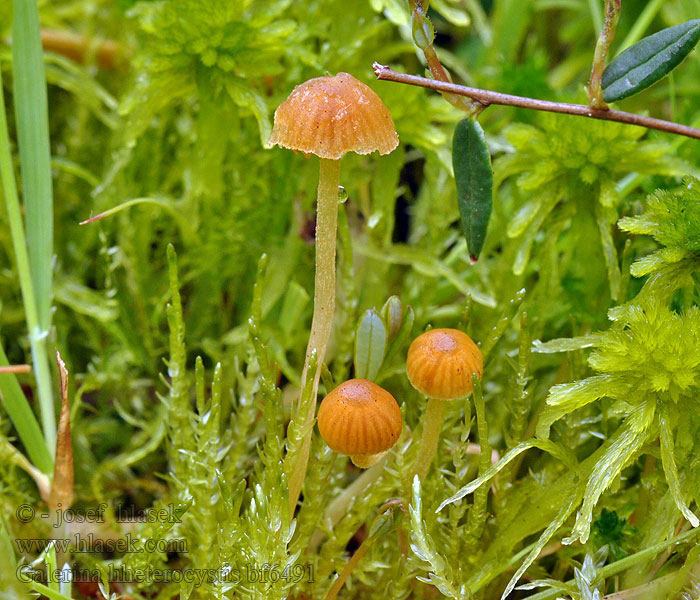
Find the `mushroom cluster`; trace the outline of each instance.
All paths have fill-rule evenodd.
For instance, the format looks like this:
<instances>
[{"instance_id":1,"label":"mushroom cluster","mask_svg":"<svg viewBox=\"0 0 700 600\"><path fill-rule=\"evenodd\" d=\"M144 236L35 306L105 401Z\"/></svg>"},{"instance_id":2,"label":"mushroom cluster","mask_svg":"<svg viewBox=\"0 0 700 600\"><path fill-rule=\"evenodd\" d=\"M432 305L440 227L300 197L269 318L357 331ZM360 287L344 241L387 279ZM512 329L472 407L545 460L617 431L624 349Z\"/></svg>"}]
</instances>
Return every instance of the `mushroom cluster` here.
<instances>
[{"instance_id":1,"label":"mushroom cluster","mask_svg":"<svg viewBox=\"0 0 700 600\"><path fill-rule=\"evenodd\" d=\"M321 158L317 203L315 290L313 317L301 382L302 391L309 376L313 377L312 398L308 413L302 417L309 428L295 463L288 468L290 495L290 508L294 509L306 471L311 441L312 423L315 413L318 384L332 325L335 306L335 267L340 159L347 152L367 154L377 151L386 155L398 146L398 138L390 113L379 97L372 89L347 73L339 73L335 76L325 76L312 79L296 87L285 101L276 109L270 143L308 154L315 154ZM309 363L315 351L317 368L313 374L308 374Z\"/></svg>"},{"instance_id":2,"label":"mushroom cluster","mask_svg":"<svg viewBox=\"0 0 700 600\"><path fill-rule=\"evenodd\" d=\"M276 111L270 143L321 157L317 205L314 311L301 382L303 390L308 377L313 377L312 398L308 414L299 416L309 425L314 419L320 372L330 335L335 305L335 266L340 159L347 152L387 154L398 146L398 137L389 111L374 91L347 73L340 73L335 76L317 77L297 86ZM407 374L412 385L428 397L425 422L414 470L422 480L428 472L437 448L445 402L464 397L472 391L472 378L483 373L483 362L479 349L467 335L455 329L434 329L415 339L408 353ZM325 397L318 412L318 426L323 438L333 450L350 456L355 465L365 468L375 463L398 439L402 426L401 411L391 394L370 381L355 379L343 383ZM301 488L310 450L311 432L310 426L297 460L289 470L290 504L293 510ZM308 373L310 361L315 352L317 366L313 374Z\"/></svg>"}]
</instances>

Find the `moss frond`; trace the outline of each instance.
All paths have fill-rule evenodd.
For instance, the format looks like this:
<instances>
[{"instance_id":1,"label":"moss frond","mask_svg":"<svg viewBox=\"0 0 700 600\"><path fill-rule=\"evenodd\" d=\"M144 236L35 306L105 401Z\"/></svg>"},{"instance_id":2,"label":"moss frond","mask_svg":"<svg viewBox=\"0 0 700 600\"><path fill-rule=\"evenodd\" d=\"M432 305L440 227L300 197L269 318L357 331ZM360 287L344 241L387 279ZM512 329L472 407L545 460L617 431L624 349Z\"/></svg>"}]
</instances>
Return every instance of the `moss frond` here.
<instances>
[{"instance_id":1,"label":"moss frond","mask_svg":"<svg viewBox=\"0 0 700 600\"><path fill-rule=\"evenodd\" d=\"M642 128L614 123L565 117L546 113L539 117L537 125L513 124L506 129L505 134L514 151L503 155L493 163L497 184L512 178L528 198L511 219L507 230L510 237L521 239L521 249L514 265L514 272L518 274L523 272L530 259L530 251L536 235L553 218L551 214L561 202L575 203L580 211L586 211L598 230L608 275L612 299L618 299L620 294L620 276L617 251L611 232L611 227L618 217L616 183L632 169L641 174L670 175L684 174L688 167L684 162L670 156L669 149L664 143L640 140L644 133Z\"/></svg>"},{"instance_id":2,"label":"moss frond","mask_svg":"<svg viewBox=\"0 0 700 600\"><path fill-rule=\"evenodd\" d=\"M680 188L669 190L658 190L647 197L645 204L645 210L641 215L619 219L618 225L621 230L638 235L651 235L663 248L634 262L631 267L631 272L636 278L648 275L660 275L669 281L666 285L675 289L687 283L688 270L697 270L700 256L700 180L688 175Z\"/></svg>"},{"instance_id":3,"label":"moss frond","mask_svg":"<svg viewBox=\"0 0 700 600\"><path fill-rule=\"evenodd\" d=\"M661 439L663 464L669 487L679 509L695 525L698 521L687 508L681 493L673 453L673 438L669 429L669 415L678 415L693 398L700 383L700 309L694 305L679 314L673 311L659 300L653 297L629 304L622 310L611 311L612 327L596 336L588 363L599 374L579 381L553 386L538 424L538 434L547 437L551 424L564 416L593 402L606 398L613 400L611 412L624 418L614 435L603 446L604 452L593 469L586 485L584 500L569 542L579 539L585 541L588 537L594 507L602 494L649 440Z\"/></svg>"}]
</instances>

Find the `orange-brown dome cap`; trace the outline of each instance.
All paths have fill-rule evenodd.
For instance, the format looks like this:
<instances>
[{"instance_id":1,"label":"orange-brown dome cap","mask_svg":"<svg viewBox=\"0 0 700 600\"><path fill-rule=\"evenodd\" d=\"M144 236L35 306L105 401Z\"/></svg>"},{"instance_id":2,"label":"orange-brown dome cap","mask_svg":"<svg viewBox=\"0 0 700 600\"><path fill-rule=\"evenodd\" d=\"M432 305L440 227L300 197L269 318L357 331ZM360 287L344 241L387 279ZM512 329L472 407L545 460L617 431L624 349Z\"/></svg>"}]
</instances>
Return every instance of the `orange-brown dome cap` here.
<instances>
[{"instance_id":1,"label":"orange-brown dome cap","mask_svg":"<svg viewBox=\"0 0 700 600\"><path fill-rule=\"evenodd\" d=\"M318 425L321 435L332 450L347 455L371 455L381 453L393 447L400 435L402 428L402 414L396 401L390 393L372 382L362 379L352 379L341 384L328 394L321 403L318 414Z\"/></svg>"},{"instance_id":2,"label":"orange-brown dome cap","mask_svg":"<svg viewBox=\"0 0 700 600\"><path fill-rule=\"evenodd\" d=\"M367 154L376 151L386 155L398 146L398 137L389 111L377 94L370 88L351 75L342 72L334 76L325 76L312 79L297 86L290 95L276 110L270 143L306 153L312 153L327 159L340 159L344 153L352 151L361 154Z\"/></svg>"},{"instance_id":3,"label":"orange-brown dome cap","mask_svg":"<svg viewBox=\"0 0 700 600\"><path fill-rule=\"evenodd\" d=\"M483 358L480 350L467 334L455 329L432 329L415 338L409 350L407 360L407 376L413 387L430 398L445 400L453 400L465 396L473 390L472 377L475 372L480 378L483 373Z\"/></svg>"}]
</instances>

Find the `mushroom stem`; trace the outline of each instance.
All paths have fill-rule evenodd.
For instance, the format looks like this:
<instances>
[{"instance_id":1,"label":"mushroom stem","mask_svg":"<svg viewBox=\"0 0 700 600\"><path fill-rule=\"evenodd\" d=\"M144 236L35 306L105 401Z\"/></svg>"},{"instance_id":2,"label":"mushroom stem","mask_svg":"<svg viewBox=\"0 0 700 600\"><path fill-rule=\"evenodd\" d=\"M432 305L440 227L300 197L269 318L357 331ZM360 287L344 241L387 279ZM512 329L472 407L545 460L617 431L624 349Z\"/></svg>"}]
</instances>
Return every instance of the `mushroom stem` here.
<instances>
[{"instance_id":1,"label":"mushroom stem","mask_svg":"<svg viewBox=\"0 0 700 600\"><path fill-rule=\"evenodd\" d=\"M368 538L363 541L348 562L325 596L324 600L335 600L351 574L374 541L374 539Z\"/></svg>"},{"instance_id":2,"label":"mushroom stem","mask_svg":"<svg viewBox=\"0 0 700 600\"><path fill-rule=\"evenodd\" d=\"M371 467L379 462L379 460L387 453L383 452L383 453L374 454L370 455L353 455L350 457L353 464L359 468L364 469Z\"/></svg>"},{"instance_id":3,"label":"mushroom stem","mask_svg":"<svg viewBox=\"0 0 700 600\"><path fill-rule=\"evenodd\" d=\"M341 519L347 512L348 508L356 498L360 496L378 480L384 471L386 463L386 453L378 463L366 470L360 475L338 496L328 505L321 521L324 528L331 530ZM308 546L308 550L313 553L317 550L325 535L321 529L317 529L312 536Z\"/></svg>"},{"instance_id":4,"label":"mushroom stem","mask_svg":"<svg viewBox=\"0 0 700 600\"><path fill-rule=\"evenodd\" d=\"M320 160L320 172L317 203L317 218L315 239L316 251L314 310L302 381L306 378L310 356L313 349L317 351L317 365L314 390L317 390L319 376L332 326L335 303L335 268L339 179L340 173L340 160L326 159Z\"/></svg>"},{"instance_id":5,"label":"mushroom stem","mask_svg":"<svg viewBox=\"0 0 700 600\"><path fill-rule=\"evenodd\" d=\"M415 475L417 475L422 483L429 471L436 453L446 401L433 398L429 398L427 406L423 430L418 453L414 465L411 481Z\"/></svg>"},{"instance_id":6,"label":"mushroom stem","mask_svg":"<svg viewBox=\"0 0 700 600\"><path fill-rule=\"evenodd\" d=\"M314 310L300 389L304 391L312 350L316 350L317 363L316 371L311 375L313 379L312 398L305 420L307 432L295 462L288 471L289 477L289 493L290 509L293 516L305 476L308 461L313 430L311 424L314 420L319 380L333 321L335 302L335 267L339 178L340 174L340 160L321 158L317 202L315 286L314 299ZM297 409L302 404L300 399Z\"/></svg>"}]
</instances>

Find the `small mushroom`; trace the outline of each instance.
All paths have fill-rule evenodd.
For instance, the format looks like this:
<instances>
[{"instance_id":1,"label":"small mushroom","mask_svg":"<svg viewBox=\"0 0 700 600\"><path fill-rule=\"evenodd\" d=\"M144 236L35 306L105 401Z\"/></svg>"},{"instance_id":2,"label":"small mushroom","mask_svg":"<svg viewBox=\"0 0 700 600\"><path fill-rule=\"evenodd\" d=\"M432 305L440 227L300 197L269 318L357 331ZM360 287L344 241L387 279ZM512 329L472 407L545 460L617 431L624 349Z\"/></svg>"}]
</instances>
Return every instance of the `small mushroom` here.
<instances>
[{"instance_id":1,"label":"small mushroom","mask_svg":"<svg viewBox=\"0 0 700 600\"><path fill-rule=\"evenodd\" d=\"M270 143L321 157L317 204L315 288L313 317L300 389L304 390L311 353L316 350L317 369L313 374L312 399L305 423L311 423L315 412L318 383L333 320L335 304L335 266L340 158L347 152L387 154L397 148L398 138L390 113L377 94L370 88L347 73L339 73L335 76L325 76L312 79L296 87L285 101L276 109ZM306 470L311 440L311 427L293 465L289 467L290 508L294 511Z\"/></svg>"},{"instance_id":2,"label":"small mushroom","mask_svg":"<svg viewBox=\"0 0 700 600\"><path fill-rule=\"evenodd\" d=\"M365 379L353 379L343 383L330 392L321 403L318 414L318 426L322 437L332 450L350 456L353 463L360 468L368 468L377 462L398 441L402 428L402 414L396 401L390 393L381 387Z\"/></svg>"},{"instance_id":3,"label":"small mushroom","mask_svg":"<svg viewBox=\"0 0 700 600\"><path fill-rule=\"evenodd\" d=\"M428 397L428 402L424 426L418 454L413 470L422 482L427 474L436 452L444 412L445 402L465 397L473 390L472 376L476 374L480 378L483 373L483 358L480 350L468 335L456 329L432 329L417 337L410 346L407 358L407 376L413 387Z\"/></svg>"}]
</instances>

